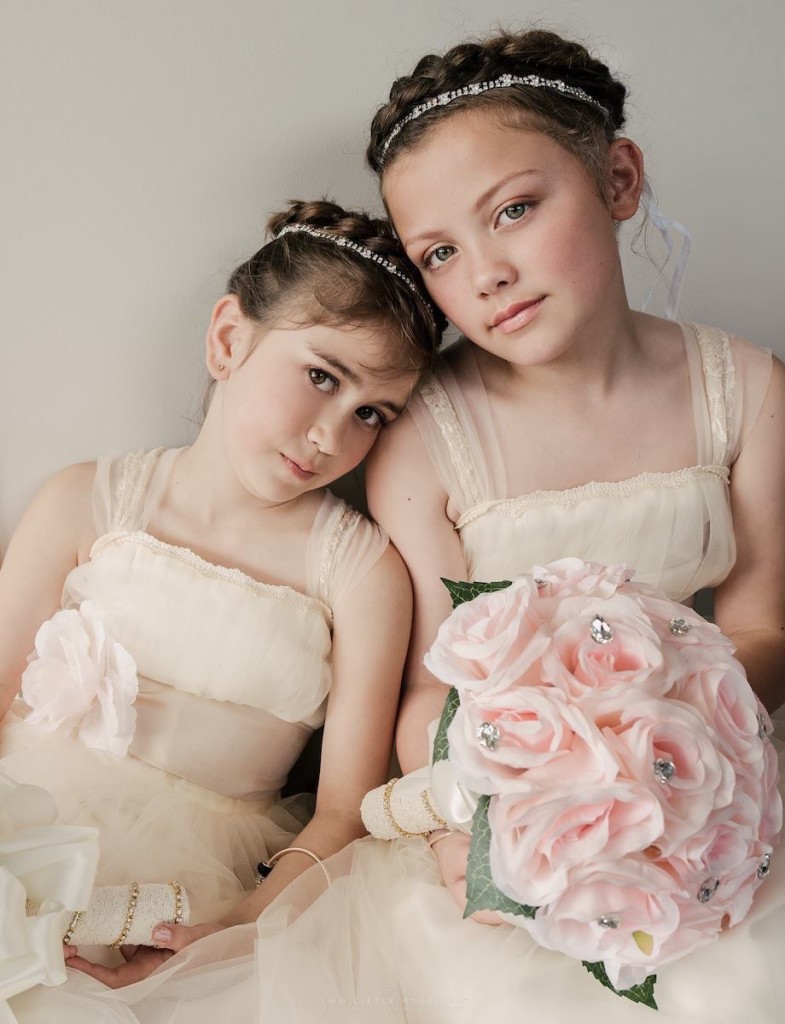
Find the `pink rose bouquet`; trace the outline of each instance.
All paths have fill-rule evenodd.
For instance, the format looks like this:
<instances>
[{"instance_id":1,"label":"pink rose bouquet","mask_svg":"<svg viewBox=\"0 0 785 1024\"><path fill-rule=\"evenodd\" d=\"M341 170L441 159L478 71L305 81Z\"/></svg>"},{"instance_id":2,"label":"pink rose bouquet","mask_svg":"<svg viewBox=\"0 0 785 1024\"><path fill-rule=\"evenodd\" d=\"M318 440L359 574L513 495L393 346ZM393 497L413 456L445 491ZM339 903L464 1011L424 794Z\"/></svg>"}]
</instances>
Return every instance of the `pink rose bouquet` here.
<instances>
[{"instance_id":1,"label":"pink rose bouquet","mask_svg":"<svg viewBox=\"0 0 785 1024\"><path fill-rule=\"evenodd\" d=\"M605 567L565 558L508 583L447 583L455 606L424 661L433 675L451 687L434 742L431 789L441 809L454 805L456 791L473 811L467 879L467 915L488 908L527 930L539 944L582 960L597 978L620 994L656 1008L653 991L656 970L711 941L747 914L755 891L767 875L783 819L769 717L750 687L729 641L717 627L647 585L633 583L625 566Z\"/></svg>"}]
</instances>

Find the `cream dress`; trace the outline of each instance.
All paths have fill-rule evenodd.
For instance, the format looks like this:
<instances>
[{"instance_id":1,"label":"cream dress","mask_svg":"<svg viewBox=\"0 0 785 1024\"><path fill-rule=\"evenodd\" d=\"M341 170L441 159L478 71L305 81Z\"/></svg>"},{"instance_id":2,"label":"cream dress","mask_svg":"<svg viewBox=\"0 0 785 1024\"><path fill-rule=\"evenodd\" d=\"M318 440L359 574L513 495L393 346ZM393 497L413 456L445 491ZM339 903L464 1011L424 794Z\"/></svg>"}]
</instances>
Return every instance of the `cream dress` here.
<instances>
[{"instance_id":1,"label":"cream dress","mask_svg":"<svg viewBox=\"0 0 785 1024\"><path fill-rule=\"evenodd\" d=\"M538 1024L741 1024L774 1024L782 1019L785 997L782 951L785 938L785 871L778 855L747 920L712 944L663 971L656 987L660 1013L615 997L593 980L579 963L538 947L526 932L509 926L491 927L465 920L443 884L430 849L419 839L388 841L363 839L327 862L334 882L326 893L318 869L311 869L269 906L255 926L232 929L190 947L148 980L117 994L84 984L81 1021L139 1021L143 1024L214 1021L405 1024L457 1024L523 1020ZM446 365L415 401L413 411L434 464L450 494L450 506L473 579L509 578L547 560L568 556L636 566L638 578L658 584L674 598L687 599L699 588L721 582L733 566L735 554L728 488L731 467L757 419L772 371L769 353L710 329L685 327L684 338L690 372L697 452L696 465L671 473L644 474L621 482L589 484L567 491L510 496L485 390L470 354L457 379ZM44 1011L29 1021L48 1021Z\"/></svg>"},{"instance_id":2,"label":"cream dress","mask_svg":"<svg viewBox=\"0 0 785 1024\"><path fill-rule=\"evenodd\" d=\"M376 563L388 543L379 529L326 491L311 528L305 563L306 592L260 582L235 569L208 563L189 550L163 543L145 531L168 485L177 449L99 460L94 487L94 516L98 535L87 561L67 574L62 599L64 610L92 601L110 636L124 646L137 663L139 687L135 734L125 758L86 747L74 737L46 734L25 721L26 705L18 699L0 731L0 771L16 782L42 785L56 798L60 823L98 826L100 837L99 884L179 880L189 893L192 923L216 919L254 886L257 862L290 843L313 809L305 797L281 802L279 792L311 733L324 722L331 681L332 609ZM72 1020L66 1013L68 985L46 993L54 998L43 1018L51 1023Z\"/></svg>"}]
</instances>

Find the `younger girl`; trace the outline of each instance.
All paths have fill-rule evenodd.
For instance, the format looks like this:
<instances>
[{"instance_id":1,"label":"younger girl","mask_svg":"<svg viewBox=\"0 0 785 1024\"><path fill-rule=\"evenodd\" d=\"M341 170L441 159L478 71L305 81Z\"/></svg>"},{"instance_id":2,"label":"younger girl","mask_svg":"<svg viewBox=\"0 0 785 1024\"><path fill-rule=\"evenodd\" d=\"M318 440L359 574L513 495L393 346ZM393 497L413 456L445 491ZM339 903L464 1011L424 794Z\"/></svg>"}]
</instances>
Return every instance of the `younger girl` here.
<instances>
[{"instance_id":1,"label":"younger girl","mask_svg":"<svg viewBox=\"0 0 785 1024\"><path fill-rule=\"evenodd\" d=\"M61 471L38 494L16 531L0 575L0 683L4 712L0 769L18 782L42 784L55 795L63 822L95 825L100 831L99 885L178 881L190 895L193 921L252 919L297 875L321 861L363 832L358 810L363 793L386 775L398 689L410 625L411 595L404 567L383 533L325 488L360 462L383 430L400 415L439 341L441 318L428 307L386 224L324 202L294 203L268 223L272 240L234 272L211 317L206 340L206 364L215 384L204 424L192 446L103 459ZM325 724L316 811L309 823L279 801L279 792L311 732ZM48 992L44 1020L85 1019L69 985ZM257 862L283 851L270 876L233 917L226 917L254 882ZM16 1008L21 1020L38 1005L33 992Z\"/></svg>"},{"instance_id":2,"label":"younger girl","mask_svg":"<svg viewBox=\"0 0 785 1024\"><path fill-rule=\"evenodd\" d=\"M505 580L567 555L602 563L625 563L677 600L690 601L698 588L715 587L717 623L733 640L754 688L771 710L785 697L782 667L785 650L785 466L781 443L785 409L785 368L767 352L716 329L668 322L631 311L625 296L615 228L637 211L644 177L641 151L623 135L625 88L582 47L543 31L503 35L422 59L411 75L398 80L373 122L369 155L398 235L436 303L465 335L374 453L367 473L371 511L399 547L414 585L414 621L397 748L404 772L427 763L427 725L440 715L446 688L428 675L422 661L451 605L441 579ZM296 1013L276 1020L320 1020L318 1000L358 1007L364 1020L444 1022L525 1019L539 1022L651 1020L651 1011L602 990L577 961L537 948L524 931L463 920L436 868L465 905L466 839L458 834L432 837L433 853L421 838L357 845L340 858L350 873L287 931L279 958L319 972ZM659 1022L776 1021L785 1002L785 982L776 949L785 925L785 877L779 864L759 892L750 917L714 944L663 971L658 984ZM320 921L329 921L334 933L354 938L348 948L314 955ZM260 918L260 957L276 943L272 914Z\"/></svg>"}]
</instances>

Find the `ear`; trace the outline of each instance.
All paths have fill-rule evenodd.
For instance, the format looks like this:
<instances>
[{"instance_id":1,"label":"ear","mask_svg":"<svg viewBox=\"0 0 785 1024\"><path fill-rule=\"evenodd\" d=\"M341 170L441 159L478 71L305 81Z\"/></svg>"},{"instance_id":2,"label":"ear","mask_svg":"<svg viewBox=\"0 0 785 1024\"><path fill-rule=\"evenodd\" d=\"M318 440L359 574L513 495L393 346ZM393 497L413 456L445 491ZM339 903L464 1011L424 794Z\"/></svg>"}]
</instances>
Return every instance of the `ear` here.
<instances>
[{"instance_id":1,"label":"ear","mask_svg":"<svg viewBox=\"0 0 785 1024\"><path fill-rule=\"evenodd\" d=\"M627 138L620 138L613 141L610 146L607 197L608 207L614 221L625 221L634 216L637 211L644 182L644 165L642 152L636 144Z\"/></svg>"},{"instance_id":2,"label":"ear","mask_svg":"<svg viewBox=\"0 0 785 1024\"><path fill-rule=\"evenodd\" d=\"M217 301L213 309L206 336L206 365L212 377L216 380L225 380L233 369L239 367L247 355L250 327L249 319L243 314L237 295L227 294Z\"/></svg>"}]
</instances>

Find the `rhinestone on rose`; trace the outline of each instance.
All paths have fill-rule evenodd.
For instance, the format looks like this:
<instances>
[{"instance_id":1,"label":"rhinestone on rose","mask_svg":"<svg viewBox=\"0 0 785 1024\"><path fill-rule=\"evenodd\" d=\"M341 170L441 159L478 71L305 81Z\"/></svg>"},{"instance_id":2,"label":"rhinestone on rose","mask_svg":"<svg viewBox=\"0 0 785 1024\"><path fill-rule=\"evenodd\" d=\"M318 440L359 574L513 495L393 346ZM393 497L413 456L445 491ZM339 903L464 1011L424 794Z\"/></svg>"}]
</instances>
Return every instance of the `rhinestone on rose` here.
<instances>
[{"instance_id":1,"label":"rhinestone on rose","mask_svg":"<svg viewBox=\"0 0 785 1024\"><path fill-rule=\"evenodd\" d=\"M669 626L671 633L675 636L685 636L692 630L692 624L683 617L675 617L670 619Z\"/></svg>"},{"instance_id":2,"label":"rhinestone on rose","mask_svg":"<svg viewBox=\"0 0 785 1024\"><path fill-rule=\"evenodd\" d=\"M662 758L654 761L653 766L653 772L655 777L659 782L664 784L669 783L675 773L675 765L672 760Z\"/></svg>"},{"instance_id":3,"label":"rhinestone on rose","mask_svg":"<svg viewBox=\"0 0 785 1024\"><path fill-rule=\"evenodd\" d=\"M494 723L488 722L483 722L477 728L476 733L477 739L481 746L490 751L495 750L500 738L500 731Z\"/></svg>"},{"instance_id":4,"label":"rhinestone on rose","mask_svg":"<svg viewBox=\"0 0 785 1024\"><path fill-rule=\"evenodd\" d=\"M758 713L758 737L761 739L765 739L768 737L769 733L768 725L766 717L763 713Z\"/></svg>"},{"instance_id":5,"label":"rhinestone on rose","mask_svg":"<svg viewBox=\"0 0 785 1024\"><path fill-rule=\"evenodd\" d=\"M700 903L708 903L716 893L720 883L719 879L712 877L707 877L701 884L698 890L697 897Z\"/></svg>"},{"instance_id":6,"label":"rhinestone on rose","mask_svg":"<svg viewBox=\"0 0 785 1024\"><path fill-rule=\"evenodd\" d=\"M771 853L767 853L763 857L760 862L757 869L757 875L758 879L763 879L767 877L770 872L771 862Z\"/></svg>"},{"instance_id":7,"label":"rhinestone on rose","mask_svg":"<svg viewBox=\"0 0 785 1024\"><path fill-rule=\"evenodd\" d=\"M614 636L613 631L609 624L599 615L595 615L591 622L590 633L591 638L598 644L605 645L611 642Z\"/></svg>"},{"instance_id":8,"label":"rhinestone on rose","mask_svg":"<svg viewBox=\"0 0 785 1024\"><path fill-rule=\"evenodd\" d=\"M617 929L620 924L620 919L617 915L611 914L604 914L598 918L596 922L599 927L606 929Z\"/></svg>"}]
</instances>

